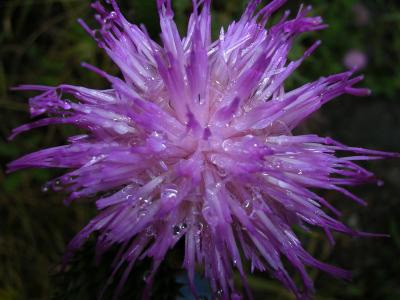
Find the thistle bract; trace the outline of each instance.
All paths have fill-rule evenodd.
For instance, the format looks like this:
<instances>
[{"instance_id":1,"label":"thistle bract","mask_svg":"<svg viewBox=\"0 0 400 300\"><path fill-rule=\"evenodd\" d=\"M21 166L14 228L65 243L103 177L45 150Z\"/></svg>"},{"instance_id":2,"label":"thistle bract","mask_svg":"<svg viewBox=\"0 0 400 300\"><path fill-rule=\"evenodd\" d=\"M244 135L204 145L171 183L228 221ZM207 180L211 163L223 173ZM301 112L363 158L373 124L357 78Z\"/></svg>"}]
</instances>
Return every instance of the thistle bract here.
<instances>
[{"instance_id":1,"label":"thistle bract","mask_svg":"<svg viewBox=\"0 0 400 300\"><path fill-rule=\"evenodd\" d=\"M70 137L66 145L42 150L25 156L9 164L10 171L26 168L67 168L68 173L48 183L48 187L66 190L69 195L65 202L96 195L99 213L69 244L70 253L79 248L92 233L98 232L97 250L100 254L116 244L122 246L112 278L120 268L126 268L115 293L115 299L137 261L148 257L152 259L152 268L146 278L145 298L151 297L151 286L154 275L169 250L183 239L185 251L183 262L194 294L195 267L200 265L217 299L242 299L233 283L233 272L239 272L248 297L252 295L246 283L246 264L253 270L269 271L300 299L308 299L313 292L313 283L306 271L306 266L317 268L338 277L348 278L348 272L318 261L305 251L293 230L293 226L321 228L333 243L332 231L342 232L353 236L364 235L347 227L335 218L339 213L328 201L315 193L314 189L334 190L364 205L363 201L345 188L367 182L378 182L372 174L355 163L359 160L372 160L396 155L346 146L331 139L312 135L292 136L292 130L324 104L342 94L361 96L369 94L369 90L354 86L363 79L350 71L325 77L286 92L284 82L321 43L316 41L298 60L289 61L288 56L295 38L304 32L325 29L321 17L309 17L310 7L302 7L292 19L287 11L278 22L266 30L267 20L287 1L275 0L260 8L260 0L250 1L242 17L221 31L216 42L211 39L210 0L193 0L193 12L190 17L185 38L181 37L174 22L171 1L157 0L161 29L161 45L151 39L143 26L133 25L126 20L113 0L110 5L93 4L100 29L93 30L80 20L82 25L120 69L122 76L117 78L88 64L83 65L110 81L110 89L98 90L65 84L55 87L24 85L16 89L40 91L39 95L30 99L31 114L35 117L46 113L50 116L15 129L12 136L37 127L55 124L71 124L84 130L87 134ZM302 279L302 286L297 286L282 261L289 262Z\"/></svg>"}]
</instances>

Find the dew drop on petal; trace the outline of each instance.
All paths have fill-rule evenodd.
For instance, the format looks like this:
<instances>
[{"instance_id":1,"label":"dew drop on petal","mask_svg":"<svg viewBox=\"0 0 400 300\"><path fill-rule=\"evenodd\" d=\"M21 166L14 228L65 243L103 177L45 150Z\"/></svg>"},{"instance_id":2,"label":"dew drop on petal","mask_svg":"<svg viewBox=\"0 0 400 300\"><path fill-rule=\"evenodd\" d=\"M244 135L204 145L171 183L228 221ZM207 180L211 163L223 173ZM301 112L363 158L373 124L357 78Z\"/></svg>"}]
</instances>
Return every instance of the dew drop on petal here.
<instances>
[{"instance_id":1,"label":"dew drop on petal","mask_svg":"<svg viewBox=\"0 0 400 300\"><path fill-rule=\"evenodd\" d=\"M196 224L197 234L201 234L204 228L204 226L202 222L199 222Z\"/></svg>"},{"instance_id":2,"label":"dew drop on petal","mask_svg":"<svg viewBox=\"0 0 400 300\"><path fill-rule=\"evenodd\" d=\"M143 204L146 205L151 205L152 203L152 199L150 198L146 198L142 199Z\"/></svg>"},{"instance_id":3,"label":"dew drop on petal","mask_svg":"<svg viewBox=\"0 0 400 300\"><path fill-rule=\"evenodd\" d=\"M68 102L64 102L63 109L68 110L72 108L71 104L69 103L71 102L66 101Z\"/></svg>"},{"instance_id":4,"label":"dew drop on petal","mask_svg":"<svg viewBox=\"0 0 400 300\"><path fill-rule=\"evenodd\" d=\"M245 208L249 208L250 206L250 200L247 200L243 202L242 206Z\"/></svg>"},{"instance_id":5,"label":"dew drop on petal","mask_svg":"<svg viewBox=\"0 0 400 300\"><path fill-rule=\"evenodd\" d=\"M176 236L180 234L181 230L181 229L178 225L174 225L173 228L173 235Z\"/></svg>"},{"instance_id":6,"label":"dew drop on petal","mask_svg":"<svg viewBox=\"0 0 400 300\"><path fill-rule=\"evenodd\" d=\"M222 289L218 289L216 292L216 296L219 297L221 297L223 294L223 290Z\"/></svg>"},{"instance_id":7,"label":"dew drop on petal","mask_svg":"<svg viewBox=\"0 0 400 300\"><path fill-rule=\"evenodd\" d=\"M178 189L175 185L171 185L163 190L161 196L162 199L166 199L167 200L176 198L178 194Z\"/></svg>"},{"instance_id":8,"label":"dew drop on petal","mask_svg":"<svg viewBox=\"0 0 400 300\"><path fill-rule=\"evenodd\" d=\"M183 222L183 223L178 224L173 226L173 235L176 236L180 235L187 227L187 224Z\"/></svg>"},{"instance_id":9,"label":"dew drop on petal","mask_svg":"<svg viewBox=\"0 0 400 300\"><path fill-rule=\"evenodd\" d=\"M59 179L57 179L53 181L52 184L52 188L56 191L60 190L62 185L61 182L61 180Z\"/></svg>"},{"instance_id":10,"label":"dew drop on petal","mask_svg":"<svg viewBox=\"0 0 400 300\"><path fill-rule=\"evenodd\" d=\"M147 208L143 208L143 207L139 209L138 212L138 217L140 218L144 217L148 214L148 210Z\"/></svg>"}]
</instances>

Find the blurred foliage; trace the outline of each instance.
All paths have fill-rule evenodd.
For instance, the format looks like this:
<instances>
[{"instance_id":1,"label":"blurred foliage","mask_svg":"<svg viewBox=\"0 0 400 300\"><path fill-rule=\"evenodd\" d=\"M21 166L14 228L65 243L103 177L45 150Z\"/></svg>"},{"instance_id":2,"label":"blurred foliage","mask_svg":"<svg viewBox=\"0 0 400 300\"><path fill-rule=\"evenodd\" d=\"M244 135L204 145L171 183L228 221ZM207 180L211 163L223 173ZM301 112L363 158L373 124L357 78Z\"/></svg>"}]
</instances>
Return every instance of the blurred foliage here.
<instances>
[{"instance_id":1,"label":"blurred foliage","mask_svg":"<svg viewBox=\"0 0 400 300\"><path fill-rule=\"evenodd\" d=\"M117 75L118 70L75 21L79 16L95 27L88 0L1 0L0 5L1 22L0 37L0 154L0 300L38 299L93 300L109 276L113 252L109 254L97 265L93 259L93 242L89 242L64 271L60 266L66 243L95 214L93 205L89 203L74 204L67 208L62 203L62 194L42 193L40 188L45 182L60 173L53 170L31 170L5 175L6 164L21 155L42 148L62 144L73 129L63 126L40 129L23 135L11 143L6 138L13 128L29 120L26 100L30 94L9 92L9 87L22 83L30 83L54 85L65 82L99 88L108 86L104 80L80 67L80 61L86 61ZM347 144L396 151L400 150L400 101L398 97L400 90L400 3L396 0L308 0L314 7L314 14L322 15L330 27L326 30L301 37L292 52L293 58L297 57L316 39L321 39L323 43L312 58L308 59L287 84L288 89L327 74L344 71L343 59L350 49L362 51L368 57L368 65L363 71L366 77L363 84L373 90L373 96L366 98L343 97L329 104L299 129L299 132L312 132L333 137ZM350 284L336 280L314 270L309 270L316 282L317 299L400 299L400 261L398 257L400 249L400 207L398 203L400 192L400 161L368 162L364 164L386 182L384 187L367 186L355 189L356 193L368 201L369 208L361 208L331 191L323 194L344 212L343 219L354 228L375 232L390 233L391 239L353 239L338 235L336 246L332 249L321 233L301 234L307 249L318 258L354 270L354 281ZM170 254L156 280L154 299L173 299L178 295L179 285L174 278L179 271L182 254L179 249ZM159 28L154 0L119 0L121 7L128 18L136 23L144 23L153 37L157 40ZM213 0L213 35L217 36L220 26L225 26L240 15L245 5L245 0ZM266 274L255 273L248 277L257 299L294 299L291 295ZM120 299L133 299L144 284L141 278L148 267L144 261L132 273ZM183 34L191 5L189 0L173 0L178 26ZM295 11L301 2L293 0L287 6Z\"/></svg>"},{"instance_id":2,"label":"blurred foliage","mask_svg":"<svg viewBox=\"0 0 400 300\"><path fill-rule=\"evenodd\" d=\"M57 300L86 299L96 299L102 294L103 300L112 299L114 295L118 295L118 299L141 299L141 295L148 275L148 271L151 267L151 262L147 260L137 262L134 267L134 271L129 273L127 280L128 284L123 285L121 290L118 291L119 280L127 269L127 265L123 265L117 273L115 277L110 277L110 266L115 265L115 258L118 254L118 248L112 249L106 253L101 258L97 258L94 250L96 243L94 237L86 243L84 247L77 252L68 264L59 266L59 271L52 276L52 281L56 289L50 299ZM176 278L179 274L180 261L177 261L179 254L169 255L168 259L162 264L154 279L154 283L152 288L152 292L159 300L175 300L179 295L180 284L176 282Z\"/></svg>"}]
</instances>

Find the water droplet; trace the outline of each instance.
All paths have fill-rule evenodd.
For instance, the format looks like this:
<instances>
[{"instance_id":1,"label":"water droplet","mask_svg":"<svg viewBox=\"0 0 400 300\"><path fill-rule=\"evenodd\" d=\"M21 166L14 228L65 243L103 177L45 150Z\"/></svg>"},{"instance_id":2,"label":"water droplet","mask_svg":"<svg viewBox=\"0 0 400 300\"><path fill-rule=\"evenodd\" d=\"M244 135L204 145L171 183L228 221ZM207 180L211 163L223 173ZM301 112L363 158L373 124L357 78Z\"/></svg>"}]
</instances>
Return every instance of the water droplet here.
<instances>
[{"instance_id":1,"label":"water droplet","mask_svg":"<svg viewBox=\"0 0 400 300\"><path fill-rule=\"evenodd\" d=\"M153 203L152 202L151 198L146 198L142 200L145 205L149 205Z\"/></svg>"},{"instance_id":2,"label":"water droplet","mask_svg":"<svg viewBox=\"0 0 400 300\"><path fill-rule=\"evenodd\" d=\"M382 187L384 185L384 181L382 180L378 180L377 182L377 186L380 187Z\"/></svg>"},{"instance_id":3,"label":"water droplet","mask_svg":"<svg viewBox=\"0 0 400 300\"><path fill-rule=\"evenodd\" d=\"M71 103L70 101L66 101L65 103L64 101L63 108L63 109L68 110L72 108Z\"/></svg>"},{"instance_id":4,"label":"water droplet","mask_svg":"<svg viewBox=\"0 0 400 300\"><path fill-rule=\"evenodd\" d=\"M57 179L53 181L52 184L52 188L57 191L58 190L62 189L61 188L61 180L59 179Z\"/></svg>"},{"instance_id":5,"label":"water droplet","mask_svg":"<svg viewBox=\"0 0 400 300\"><path fill-rule=\"evenodd\" d=\"M249 208L250 206L250 200L245 200L247 201L243 202L242 206L245 208Z\"/></svg>"},{"instance_id":6,"label":"water droplet","mask_svg":"<svg viewBox=\"0 0 400 300\"><path fill-rule=\"evenodd\" d=\"M197 229L197 234L201 234L204 228L204 226L202 222L198 222L196 225Z\"/></svg>"},{"instance_id":7,"label":"water droplet","mask_svg":"<svg viewBox=\"0 0 400 300\"><path fill-rule=\"evenodd\" d=\"M163 136L162 132L157 131L153 131L150 136L156 138L163 138Z\"/></svg>"},{"instance_id":8,"label":"water droplet","mask_svg":"<svg viewBox=\"0 0 400 300\"><path fill-rule=\"evenodd\" d=\"M173 226L173 235L176 236L180 235L187 227L187 224L183 222L183 223Z\"/></svg>"},{"instance_id":9,"label":"water droplet","mask_svg":"<svg viewBox=\"0 0 400 300\"><path fill-rule=\"evenodd\" d=\"M45 193L49 191L49 187L48 184L46 184L42 186L41 191Z\"/></svg>"},{"instance_id":10,"label":"water droplet","mask_svg":"<svg viewBox=\"0 0 400 300\"><path fill-rule=\"evenodd\" d=\"M204 104L204 100L202 98L200 94L198 94L197 101L198 104Z\"/></svg>"},{"instance_id":11,"label":"water droplet","mask_svg":"<svg viewBox=\"0 0 400 300\"><path fill-rule=\"evenodd\" d=\"M121 193L125 194L129 194L127 193L131 190L129 186L124 187L121 191Z\"/></svg>"},{"instance_id":12,"label":"water droplet","mask_svg":"<svg viewBox=\"0 0 400 300\"><path fill-rule=\"evenodd\" d=\"M112 19L117 17L117 13L115 11L111 11L109 14L109 18Z\"/></svg>"},{"instance_id":13,"label":"water droplet","mask_svg":"<svg viewBox=\"0 0 400 300\"><path fill-rule=\"evenodd\" d=\"M224 185L220 182L219 182L215 184L215 187L217 190L222 188L223 186Z\"/></svg>"},{"instance_id":14,"label":"water droplet","mask_svg":"<svg viewBox=\"0 0 400 300\"><path fill-rule=\"evenodd\" d=\"M176 236L180 234L181 233L181 229L178 225L174 225L176 226L173 226L173 235Z\"/></svg>"},{"instance_id":15,"label":"water droplet","mask_svg":"<svg viewBox=\"0 0 400 300\"><path fill-rule=\"evenodd\" d=\"M153 202L151 197L147 198L139 197L138 199L137 197L138 205L139 205L141 209L146 210L151 206Z\"/></svg>"},{"instance_id":16,"label":"water droplet","mask_svg":"<svg viewBox=\"0 0 400 300\"><path fill-rule=\"evenodd\" d=\"M161 167L164 171L168 171L169 168L168 167L165 162L161 160L159 163Z\"/></svg>"},{"instance_id":17,"label":"water droplet","mask_svg":"<svg viewBox=\"0 0 400 300\"><path fill-rule=\"evenodd\" d=\"M275 161L272 163L272 167L276 169L280 169L282 165L281 166L281 162L277 161Z\"/></svg>"},{"instance_id":18,"label":"water droplet","mask_svg":"<svg viewBox=\"0 0 400 300\"><path fill-rule=\"evenodd\" d=\"M139 212L139 217L145 217L147 214L147 210L145 209L140 209Z\"/></svg>"},{"instance_id":19,"label":"water droplet","mask_svg":"<svg viewBox=\"0 0 400 300\"><path fill-rule=\"evenodd\" d=\"M216 293L217 296L220 297L223 295L223 290L222 289L218 289Z\"/></svg>"},{"instance_id":20,"label":"water droplet","mask_svg":"<svg viewBox=\"0 0 400 300\"><path fill-rule=\"evenodd\" d=\"M177 187L171 185L171 186L166 188L162 191L161 198L167 200L175 199L177 197L178 193Z\"/></svg>"},{"instance_id":21,"label":"water droplet","mask_svg":"<svg viewBox=\"0 0 400 300\"><path fill-rule=\"evenodd\" d=\"M231 144L230 140L224 140L223 144L222 142L222 147L224 151L228 152L230 149L230 144Z\"/></svg>"},{"instance_id":22,"label":"water droplet","mask_svg":"<svg viewBox=\"0 0 400 300\"><path fill-rule=\"evenodd\" d=\"M145 217L148 213L148 208L144 206L141 206L138 211L138 217L140 218Z\"/></svg>"}]
</instances>

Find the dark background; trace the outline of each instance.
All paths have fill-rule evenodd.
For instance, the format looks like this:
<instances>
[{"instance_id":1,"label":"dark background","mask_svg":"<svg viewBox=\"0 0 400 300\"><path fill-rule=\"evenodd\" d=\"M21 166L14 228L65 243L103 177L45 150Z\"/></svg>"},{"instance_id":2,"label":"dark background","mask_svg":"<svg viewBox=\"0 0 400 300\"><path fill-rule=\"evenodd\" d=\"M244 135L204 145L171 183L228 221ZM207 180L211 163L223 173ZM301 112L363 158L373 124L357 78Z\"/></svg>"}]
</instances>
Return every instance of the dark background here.
<instances>
[{"instance_id":1,"label":"dark background","mask_svg":"<svg viewBox=\"0 0 400 300\"><path fill-rule=\"evenodd\" d=\"M0 5L0 274L0 300L36 299L92 300L107 278L112 252L97 267L93 261L93 240L88 243L66 270L61 270L60 263L66 244L95 213L92 203L64 207L62 194L42 193L41 186L48 180L60 173L56 170L30 170L5 175L5 164L26 153L65 142L65 137L74 132L72 128L61 126L38 129L22 135L12 142L6 142L12 128L29 121L27 102L29 94L9 92L9 87L22 83L56 85L64 82L102 89L108 85L102 79L80 67L80 61L86 61L117 75L115 67L77 23L76 18L81 17L94 27L88 0L1 0ZM366 77L362 85L373 89L373 95L366 98L342 97L330 103L301 127L297 132L311 132L332 137L350 145L392 151L400 151L400 22L400 2L395 0L319 0L309 0L305 3L314 5L314 14L322 15L330 27L323 32L307 34L299 40L291 55L296 59L313 39L321 39L323 44L289 81L286 87L291 88L324 75L343 71L345 58L349 51L360 51L367 57L367 65L362 71ZM368 231L390 233L391 239L353 239L340 235L336 235L337 245L332 249L321 233L301 234L306 248L317 258L354 270L353 283L342 282L314 270L309 270L316 282L317 299L400 299L400 160L389 160L363 164L385 181L384 187L365 186L353 190L370 204L367 208L360 207L336 193L326 192L325 196L344 212L343 220L354 228ZM168 258L156 282L154 299L175 299L179 288L185 288L185 283L178 284L181 273L180 268L182 256L178 248ZM158 23L154 0L119 0L121 8L132 22L145 24L153 37L158 38ZM248 277L257 299L294 299L280 285L266 274L257 273ZM215 1L213 5L213 28L215 35L221 25L225 26L234 18L238 18L245 4L245 0ZM145 262L137 267L131 276L121 299L134 299L143 285L142 277L149 263ZM189 0L173 0L178 24L182 30L191 7ZM286 6L295 10L301 2L296 0ZM112 299L108 293L104 299Z\"/></svg>"}]
</instances>

